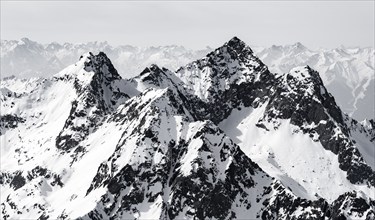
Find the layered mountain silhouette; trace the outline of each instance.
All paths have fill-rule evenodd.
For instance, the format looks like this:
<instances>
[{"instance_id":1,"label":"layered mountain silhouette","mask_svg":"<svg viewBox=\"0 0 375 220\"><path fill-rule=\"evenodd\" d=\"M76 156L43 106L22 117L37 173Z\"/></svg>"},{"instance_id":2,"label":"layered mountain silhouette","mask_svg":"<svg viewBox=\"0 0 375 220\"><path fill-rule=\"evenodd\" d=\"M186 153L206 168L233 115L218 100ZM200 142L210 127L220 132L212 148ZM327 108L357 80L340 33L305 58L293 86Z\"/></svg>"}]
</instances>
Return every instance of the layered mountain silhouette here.
<instances>
[{"instance_id":1,"label":"layered mountain silhouette","mask_svg":"<svg viewBox=\"0 0 375 220\"><path fill-rule=\"evenodd\" d=\"M113 46L106 42L93 42L73 44L69 43L60 44L56 42L44 44L25 38L18 40L1 40L1 77L5 78L13 75L17 78L23 78L42 77L47 78L74 62L84 53L90 51L94 53L105 52L123 78L131 78L137 76L145 67L155 63L174 71L192 61L203 57L213 50L208 47L201 50L193 50L176 45L151 47L140 47L129 45ZM363 48L359 47L354 48L341 46L337 48L327 49L311 49L300 43L289 45L273 45L269 47L251 46L254 53L268 66L270 71L276 73L283 73L288 72L295 67L308 65L313 69L318 71L325 85L336 100L341 109L352 117L360 121L374 119L375 111L375 90L374 59L375 53L374 48L370 47Z\"/></svg>"}]
</instances>

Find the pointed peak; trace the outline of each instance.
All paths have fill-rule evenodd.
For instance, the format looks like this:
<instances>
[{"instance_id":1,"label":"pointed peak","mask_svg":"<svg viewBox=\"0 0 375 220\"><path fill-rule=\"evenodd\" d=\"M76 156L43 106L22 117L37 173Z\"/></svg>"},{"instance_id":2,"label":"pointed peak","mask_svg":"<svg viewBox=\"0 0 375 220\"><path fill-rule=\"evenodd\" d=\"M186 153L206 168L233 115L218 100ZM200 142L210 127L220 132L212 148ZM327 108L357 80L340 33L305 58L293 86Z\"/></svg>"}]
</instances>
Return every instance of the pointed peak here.
<instances>
[{"instance_id":1,"label":"pointed peak","mask_svg":"<svg viewBox=\"0 0 375 220\"><path fill-rule=\"evenodd\" d=\"M276 45L274 44L269 48L273 49L277 49L278 50L283 49L283 46L279 45Z\"/></svg>"},{"instance_id":2,"label":"pointed peak","mask_svg":"<svg viewBox=\"0 0 375 220\"><path fill-rule=\"evenodd\" d=\"M139 103L137 104L142 108L146 108L150 109L150 106L157 107L157 111L158 113L162 113L169 112L166 114L173 115L184 115L189 118L193 119L188 111L187 111L183 101L180 96L177 90L167 86L168 87L150 87L145 90L138 95L133 97L130 101L131 102ZM156 111L152 110L148 112L153 115L156 113ZM158 111L161 110L163 111Z\"/></svg>"},{"instance_id":3,"label":"pointed peak","mask_svg":"<svg viewBox=\"0 0 375 220\"><path fill-rule=\"evenodd\" d=\"M78 79L83 82L90 82L94 75L99 76L106 78L109 82L116 79L121 79L121 76L120 76L110 60L104 52L99 52L96 56L92 52L88 52L81 55L78 62L64 69L58 73L53 76L59 78Z\"/></svg>"},{"instance_id":4,"label":"pointed peak","mask_svg":"<svg viewBox=\"0 0 375 220\"><path fill-rule=\"evenodd\" d=\"M249 53L253 53L253 52L249 46L244 42L237 37L235 35L233 38L228 41L225 45L233 49L238 53L245 52Z\"/></svg>"},{"instance_id":5,"label":"pointed peak","mask_svg":"<svg viewBox=\"0 0 375 220\"><path fill-rule=\"evenodd\" d=\"M338 48L344 50L348 49L342 44L340 44Z\"/></svg>"},{"instance_id":6,"label":"pointed peak","mask_svg":"<svg viewBox=\"0 0 375 220\"><path fill-rule=\"evenodd\" d=\"M304 47L304 46L301 42L297 42L293 45L296 47Z\"/></svg>"},{"instance_id":7,"label":"pointed peak","mask_svg":"<svg viewBox=\"0 0 375 220\"><path fill-rule=\"evenodd\" d=\"M142 76L146 74L146 73L155 72L153 73L157 72L160 72L164 71L164 68L161 69L160 67L155 64L151 64L150 66L145 68L140 74L140 76Z\"/></svg>"},{"instance_id":8,"label":"pointed peak","mask_svg":"<svg viewBox=\"0 0 375 220\"><path fill-rule=\"evenodd\" d=\"M96 55L95 55L91 52L90 52L86 54L86 57L84 65L84 69L89 72L89 71L93 71L96 73L101 74L106 78L109 80L117 79L121 79L121 77L118 73L116 69L114 67L111 61L104 52L100 52Z\"/></svg>"},{"instance_id":9,"label":"pointed peak","mask_svg":"<svg viewBox=\"0 0 375 220\"><path fill-rule=\"evenodd\" d=\"M113 65L112 64L110 60L106 54L104 52L100 51L97 55L95 55L91 52L89 52L81 56L81 57L85 57L86 58L90 61L91 60L95 60L93 61L99 62L99 60L101 64L109 64Z\"/></svg>"},{"instance_id":10,"label":"pointed peak","mask_svg":"<svg viewBox=\"0 0 375 220\"><path fill-rule=\"evenodd\" d=\"M45 46L46 51L47 50L54 50L61 49L63 46L57 42L55 41Z\"/></svg>"},{"instance_id":11,"label":"pointed peak","mask_svg":"<svg viewBox=\"0 0 375 220\"><path fill-rule=\"evenodd\" d=\"M21 41L25 43L32 42L29 38L25 37L20 39L22 40Z\"/></svg>"},{"instance_id":12,"label":"pointed peak","mask_svg":"<svg viewBox=\"0 0 375 220\"><path fill-rule=\"evenodd\" d=\"M311 73L316 72L316 71L312 69L309 65L306 65L302 66L298 66L291 69L289 73L293 75L299 74L303 75L306 74L311 75Z\"/></svg>"},{"instance_id":13,"label":"pointed peak","mask_svg":"<svg viewBox=\"0 0 375 220\"><path fill-rule=\"evenodd\" d=\"M304 65L303 67L309 74L310 72L310 76L312 74L316 75L320 77L320 76L319 72L312 68L308 65Z\"/></svg>"},{"instance_id":14,"label":"pointed peak","mask_svg":"<svg viewBox=\"0 0 375 220\"><path fill-rule=\"evenodd\" d=\"M289 46L289 48L295 51L301 52L302 51L308 50L307 47L305 47L301 42L298 42L294 43L295 44Z\"/></svg>"},{"instance_id":15,"label":"pointed peak","mask_svg":"<svg viewBox=\"0 0 375 220\"><path fill-rule=\"evenodd\" d=\"M94 55L91 51L86 53L85 53L81 55L80 59L82 58L95 59L97 57L102 57L103 59L107 59L109 60L108 56L103 52L101 51L96 55Z\"/></svg>"},{"instance_id":16,"label":"pointed peak","mask_svg":"<svg viewBox=\"0 0 375 220\"><path fill-rule=\"evenodd\" d=\"M206 58L210 58L217 57L214 59L218 59L220 60L223 56L226 57L231 57L232 60L239 60L243 62L245 62L248 60L257 59L257 57L253 54L253 50L244 42L237 37L234 37L222 45L206 55Z\"/></svg>"},{"instance_id":17,"label":"pointed peak","mask_svg":"<svg viewBox=\"0 0 375 220\"><path fill-rule=\"evenodd\" d=\"M148 67L147 67L137 76L132 79L143 83L147 83L149 85L164 88L170 86L175 83L178 82L178 78L169 70L163 67L161 69L158 65L153 64Z\"/></svg>"},{"instance_id":18,"label":"pointed peak","mask_svg":"<svg viewBox=\"0 0 375 220\"><path fill-rule=\"evenodd\" d=\"M104 52L100 51L97 56L100 56L104 58L109 59L108 57Z\"/></svg>"},{"instance_id":19,"label":"pointed peak","mask_svg":"<svg viewBox=\"0 0 375 220\"><path fill-rule=\"evenodd\" d=\"M362 125L366 128L372 130L370 129L375 129L375 123L374 119L367 119L367 118L360 122L361 126Z\"/></svg>"},{"instance_id":20,"label":"pointed peak","mask_svg":"<svg viewBox=\"0 0 375 220\"><path fill-rule=\"evenodd\" d=\"M155 72L163 71L161 70L163 69L159 68L160 67L155 64L151 64L150 66L150 70L153 71L157 71Z\"/></svg>"},{"instance_id":21,"label":"pointed peak","mask_svg":"<svg viewBox=\"0 0 375 220\"><path fill-rule=\"evenodd\" d=\"M39 45L37 42L33 41L28 38L24 37L25 38L22 38L18 41L18 45L23 45L30 46Z\"/></svg>"},{"instance_id":22,"label":"pointed peak","mask_svg":"<svg viewBox=\"0 0 375 220\"><path fill-rule=\"evenodd\" d=\"M235 36L229 40L228 43L228 44L231 43L245 43L243 41L236 36Z\"/></svg>"},{"instance_id":23,"label":"pointed peak","mask_svg":"<svg viewBox=\"0 0 375 220\"><path fill-rule=\"evenodd\" d=\"M310 85L314 87L320 88L320 87L324 88L324 92L321 88L320 92L326 93L323 82L320 76L319 72L318 72L307 65L303 66L302 66L296 67L290 70L290 72L286 74L286 77L293 77L295 81L296 79L298 84Z\"/></svg>"},{"instance_id":24,"label":"pointed peak","mask_svg":"<svg viewBox=\"0 0 375 220\"><path fill-rule=\"evenodd\" d=\"M305 65L302 67L308 71L313 71L313 70L309 65Z\"/></svg>"}]
</instances>

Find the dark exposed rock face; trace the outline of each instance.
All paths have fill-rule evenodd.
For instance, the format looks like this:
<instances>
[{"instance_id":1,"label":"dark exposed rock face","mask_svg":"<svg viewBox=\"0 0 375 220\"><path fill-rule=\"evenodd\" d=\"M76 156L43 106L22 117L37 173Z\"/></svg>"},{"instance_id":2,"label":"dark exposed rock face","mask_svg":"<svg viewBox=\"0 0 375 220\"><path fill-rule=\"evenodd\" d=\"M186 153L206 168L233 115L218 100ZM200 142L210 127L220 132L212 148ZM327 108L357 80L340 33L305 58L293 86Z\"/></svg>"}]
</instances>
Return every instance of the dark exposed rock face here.
<instances>
[{"instance_id":1,"label":"dark exposed rock face","mask_svg":"<svg viewBox=\"0 0 375 220\"><path fill-rule=\"evenodd\" d=\"M356 132L358 132L364 135L369 141L374 143L375 141L375 121L372 119L370 119L366 125L360 123L354 119L351 118L347 115L345 115L344 120L347 126L351 133Z\"/></svg>"},{"instance_id":2,"label":"dark exposed rock face","mask_svg":"<svg viewBox=\"0 0 375 220\"><path fill-rule=\"evenodd\" d=\"M277 194L270 198L266 198L263 202L264 207L257 217L262 220L277 219L289 218L290 219L325 219L329 215L328 211L330 206L324 199L321 199L313 201L304 199L293 195L287 192L279 182L275 182L265 190L264 194L265 198L272 190L276 190ZM302 212L300 215L295 215L298 209Z\"/></svg>"},{"instance_id":3,"label":"dark exposed rock face","mask_svg":"<svg viewBox=\"0 0 375 220\"><path fill-rule=\"evenodd\" d=\"M332 204L329 211L330 215L328 216L332 219L346 219L347 216L356 216L357 218L361 218L366 217L366 219L374 219L375 215L375 201L370 199L370 201L366 201L366 200L358 196L356 192L347 192L335 200Z\"/></svg>"},{"instance_id":4,"label":"dark exposed rock face","mask_svg":"<svg viewBox=\"0 0 375 220\"><path fill-rule=\"evenodd\" d=\"M25 119L20 117L16 115L8 114L4 115L1 115L0 118L0 135L3 135L7 129L13 129L17 127L19 123L23 123L26 121Z\"/></svg>"},{"instance_id":5,"label":"dark exposed rock face","mask_svg":"<svg viewBox=\"0 0 375 220\"><path fill-rule=\"evenodd\" d=\"M102 81L103 83L104 81L105 80L99 78L105 78L107 83L117 79L121 79L121 76L120 76L110 60L105 53L101 52L98 53L100 54L94 55L90 53L89 62L86 62L85 65L84 69L89 72L92 71L95 73L98 78L98 80L92 80L98 82Z\"/></svg>"},{"instance_id":6,"label":"dark exposed rock face","mask_svg":"<svg viewBox=\"0 0 375 220\"><path fill-rule=\"evenodd\" d=\"M270 199L266 199L263 203L265 207L261 215L261 219L267 220L272 219L280 219L284 218L291 219L332 219L336 220L341 219L360 219L358 218L373 219L375 216L375 202L372 200L368 201L358 196L356 192L348 192L340 196L330 204L323 199L312 201L294 197L285 193L285 190L280 190L277 195ZM297 210L298 209L302 210L302 214L298 216L294 215ZM272 187L281 187L278 183L272 185ZM277 211L282 209L281 216Z\"/></svg>"},{"instance_id":7,"label":"dark exposed rock face","mask_svg":"<svg viewBox=\"0 0 375 220\"><path fill-rule=\"evenodd\" d=\"M63 182L62 184L59 174L54 173L47 169L39 166L37 166L32 169L28 171L20 172L22 171L16 171L12 173L6 172L0 172L0 184L2 185L6 185L8 184L16 190L22 187L27 183L37 178L41 177L46 180L50 182L52 186L57 185L61 187L63 186Z\"/></svg>"},{"instance_id":8,"label":"dark exposed rock face","mask_svg":"<svg viewBox=\"0 0 375 220\"><path fill-rule=\"evenodd\" d=\"M291 123L298 126L306 133L311 133L316 132L319 136L319 140L325 148L336 154L339 152L339 147L343 145L343 144L331 138L334 134L334 128L338 128L342 132L342 136L348 135L348 130L343 122L342 113L336 104L333 97L327 92L318 74L307 66L301 69L291 70L294 72L278 77L278 87L272 95L266 109L266 114L264 118L269 121L277 119L290 119ZM305 129L303 125L310 125L312 124L316 125L316 129L313 130Z\"/></svg>"},{"instance_id":9,"label":"dark exposed rock face","mask_svg":"<svg viewBox=\"0 0 375 220\"><path fill-rule=\"evenodd\" d=\"M22 176L20 172L18 172L13 178L11 182L10 181L10 186L14 188L14 190L16 190L20 188L25 185L25 181L26 182L24 177Z\"/></svg>"}]
</instances>

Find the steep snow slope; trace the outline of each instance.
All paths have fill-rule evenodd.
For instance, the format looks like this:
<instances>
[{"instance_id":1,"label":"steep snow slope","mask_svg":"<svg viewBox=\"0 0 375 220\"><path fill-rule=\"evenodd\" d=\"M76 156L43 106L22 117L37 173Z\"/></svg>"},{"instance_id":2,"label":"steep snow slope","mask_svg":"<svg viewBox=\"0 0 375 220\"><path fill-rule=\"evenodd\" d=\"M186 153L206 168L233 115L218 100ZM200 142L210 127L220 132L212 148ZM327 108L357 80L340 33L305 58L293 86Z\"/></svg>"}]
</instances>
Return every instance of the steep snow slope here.
<instances>
[{"instance_id":1,"label":"steep snow slope","mask_svg":"<svg viewBox=\"0 0 375 220\"><path fill-rule=\"evenodd\" d=\"M343 193L354 190L361 191L372 198L374 198L374 187L370 188L363 184L355 185L347 180L346 173L338 167L340 167L337 156L333 153L324 149L320 142L316 142L308 136L300 132L300 127L291 125L289 120L282 121L276 130L267 131L257 126L257 123L264 113L265 105L255 109L250 107L241 109L240 111L236 110L225 120L219 126L240 145L242 150L268 173L278 178L292 189L298 195L305 198L314 199L322 197L331 202ZM363 155L371 158L373 154L367 154L364 150ZM369 160L369 164L373 167L373 159Z\"/></svg>"}]
</instances>

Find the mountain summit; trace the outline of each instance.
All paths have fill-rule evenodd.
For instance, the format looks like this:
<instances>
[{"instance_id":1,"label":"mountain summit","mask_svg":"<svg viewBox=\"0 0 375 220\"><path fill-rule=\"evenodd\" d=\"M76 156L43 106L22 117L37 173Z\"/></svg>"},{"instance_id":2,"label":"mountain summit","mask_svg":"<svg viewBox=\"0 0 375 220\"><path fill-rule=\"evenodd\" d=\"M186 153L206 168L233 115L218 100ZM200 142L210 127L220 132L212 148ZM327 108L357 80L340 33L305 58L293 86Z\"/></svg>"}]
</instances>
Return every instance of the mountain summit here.
<instances>
[{"instance_id":1,"label":"mountain summit","mask_svg":"<svg viewBox=\"0 0 375 220\"><path fill-rule=\"evenodd\" d=\"M252 54L253 52L249 46L244 42L238 38L237 37L233 37L232 39L227 42L228 47L233 48L237 53L242 54Z\"/></svg>"},{"instance_id":2,"label":"mountain summit","mask_svg":"<svg viewBox=\"0 0 375 220\"><path fill-rule=\"evenodd\" d=\"M235 37L204 57L179 68L176 72L154 65L147 67L137 76L130 79L122 79L105 53L83 55L79 60L51 78L22 81L11 79L1 89L1 101L0 136L2 145L0 178L2 215L5 219L207 219L371 219L375 217L374 174L374 129L367 123L359 123L342 112L324 84L318 72L307 66L299 66L286 73L272 73L244 42Z\"/></svg>"}]
</instances>

